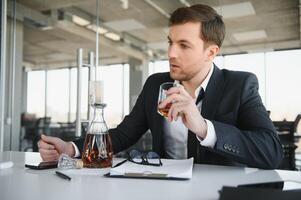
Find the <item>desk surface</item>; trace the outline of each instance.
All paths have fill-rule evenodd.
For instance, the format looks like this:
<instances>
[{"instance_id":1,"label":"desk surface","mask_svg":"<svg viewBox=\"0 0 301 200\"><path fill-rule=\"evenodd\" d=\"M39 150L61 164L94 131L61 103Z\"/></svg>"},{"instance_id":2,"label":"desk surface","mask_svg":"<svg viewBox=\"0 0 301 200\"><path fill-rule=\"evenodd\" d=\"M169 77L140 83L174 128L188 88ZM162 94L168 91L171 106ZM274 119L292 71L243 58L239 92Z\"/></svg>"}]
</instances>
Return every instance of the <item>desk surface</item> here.
<instances>
[{"instance_id":1,"label":"desk surface","mask_svg":"<svg viewBox=\"0 0 301 200\"><path fill-rule=\"evenodd\" d=\"M165 180L132 179L112 178L108 178L101 176L109 170L100 170L100 176L78 175L73 175L71 181L67 181L54 175L54 170L33 170L24 168L24 163L38 161L41 159L38 153L10 152L4 152L0 154L0 161L14 161L13 168L0 170L0 199L11 200L19 199L30 200L41 200L70 199L74 200L79 199L103 199L107 200L114 199L129 199L134 200L151 199L149 200L158 199L178 200L189 199L219 199L218 191L224 186L235 186L239 184L284 180L290 180L301 181L301 172L278 170L260 170L253 168L231 167L208 165L194 165L192 179L183 181Z\"/></svg>"}]
</instances>

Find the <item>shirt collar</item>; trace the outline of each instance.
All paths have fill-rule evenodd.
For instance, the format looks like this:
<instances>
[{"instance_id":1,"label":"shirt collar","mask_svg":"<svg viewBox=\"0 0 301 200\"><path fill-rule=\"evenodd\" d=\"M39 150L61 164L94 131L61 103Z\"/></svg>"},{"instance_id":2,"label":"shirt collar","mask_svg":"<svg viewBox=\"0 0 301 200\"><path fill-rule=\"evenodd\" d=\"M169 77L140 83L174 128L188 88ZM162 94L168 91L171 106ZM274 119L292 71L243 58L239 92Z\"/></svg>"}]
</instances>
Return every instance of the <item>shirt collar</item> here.
<instances>
[{"instance_id":1,"label":"shirt collar","mask_svg":"<svg viewBox=\"0 0 301 200\"><path fill-rule=\"evenodd\" d=\"M195 97L197 97L202 87L203 89L206 93L206 89L209 81L212 75L214 67L213 63L212 62L211 67L208 74L204 80L201 84L195 91ZM174 82L175 84L179 84L181 83L177 80L175 80Z\"/></svg>"}]
</instances>

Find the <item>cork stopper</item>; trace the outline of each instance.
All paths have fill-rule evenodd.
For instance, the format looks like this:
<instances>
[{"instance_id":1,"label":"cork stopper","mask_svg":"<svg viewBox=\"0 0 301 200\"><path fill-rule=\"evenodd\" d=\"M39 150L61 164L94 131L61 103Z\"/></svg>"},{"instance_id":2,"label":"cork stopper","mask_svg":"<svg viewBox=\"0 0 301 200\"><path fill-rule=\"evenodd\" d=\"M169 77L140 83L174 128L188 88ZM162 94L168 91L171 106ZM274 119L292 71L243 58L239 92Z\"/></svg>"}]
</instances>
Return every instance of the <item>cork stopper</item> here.
<instances>
[{"instance_id":1,"label":"cork stopper","mask_svg":"<svg viewBox=\"0 0 301 200\"><path fill-rule=\"evenodd\" d=\"M77 160L76 163L76 169L80 169L83 168L83 161L81 160Z\"/></svg>"}]
</instances>

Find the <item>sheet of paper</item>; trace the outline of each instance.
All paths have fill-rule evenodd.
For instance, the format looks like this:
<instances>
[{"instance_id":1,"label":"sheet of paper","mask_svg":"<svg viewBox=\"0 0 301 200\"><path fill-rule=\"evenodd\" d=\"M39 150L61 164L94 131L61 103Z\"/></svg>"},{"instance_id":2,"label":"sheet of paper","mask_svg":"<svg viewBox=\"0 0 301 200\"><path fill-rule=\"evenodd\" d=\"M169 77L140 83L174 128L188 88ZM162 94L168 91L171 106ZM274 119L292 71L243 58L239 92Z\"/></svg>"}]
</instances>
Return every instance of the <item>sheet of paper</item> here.
<instances>
[{"instance_id":1,"label":"sheet of paper","mask_svg":"<svg viewBox=\"0 0 301 200\"><path fill-rule=\"evenodd\" d=\"M193 158L189 159L181 160L167 159L163 159L161 160L163 164L163 165L159 167L155 166L140 165L128 161L120 166L115 168L111 168L110 172L112 176L113 175L123 175L127 173L132 173L153 174L167 174L167 177L182 178L189 178L189 180L192 176L193 160Z\"/></svg>"},{"instance_id":2,"label":"sheet of paper","mask_svg":"<svg viewBox=\"0 0 301 200\"><path fill-rule=\"evenodd\" d=\"M246 174L249 174L258 172L260 170L257 168L249 168L247 167L244 169Z\"/></svg>"}]
</instances>

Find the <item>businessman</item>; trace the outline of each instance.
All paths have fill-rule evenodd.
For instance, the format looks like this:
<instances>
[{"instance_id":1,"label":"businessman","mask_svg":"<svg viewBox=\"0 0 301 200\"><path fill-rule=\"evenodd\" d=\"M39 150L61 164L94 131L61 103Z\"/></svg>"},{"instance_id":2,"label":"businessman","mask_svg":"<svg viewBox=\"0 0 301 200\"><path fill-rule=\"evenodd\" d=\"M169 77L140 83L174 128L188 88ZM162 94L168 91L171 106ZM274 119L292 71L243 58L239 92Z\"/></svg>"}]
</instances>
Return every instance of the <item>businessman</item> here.
<instances>
[{"instance_id":1,"label":"businessman","mask_svg":"<svg viewBox=\"0 0 301 200\"><path fill-rule=\"evenodd\" d=\"M149 128L152 134L153 142L152 146L154 151L164 158L180 159L193 157L196 163L255 167L264 168L278 168L283 156L282 149L278 136L258 93L258 81L255 75L245 72L239 72L219 69L213 62L214 57L218 54L225 36L225 26L221 16L213 9L206 5L199 4L188 7L179 8L173 12L169 20L168 49L168 56L171 72L154 74L148 78L141 92L133 109L115 129L110 129L114 154L118 153L136 143ZM43 136L38 144L41 155L44 160L56 160L61 153L66 153L71 156L79 156L83 146L83 139L77 140L72 143L63 141L58 138ZM174 87L168 90L168 97L158 105L159 85L165 82L175 82L180 83L180 87ZM172 105L166 118L157 113L157 108L163 108L170 102Z\"/></svg>"}]
</instances>

